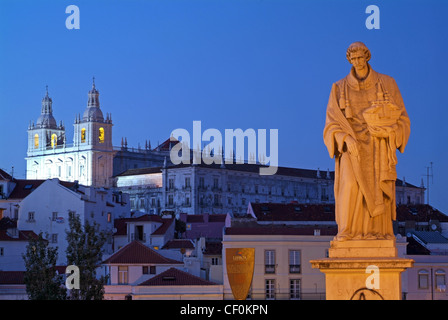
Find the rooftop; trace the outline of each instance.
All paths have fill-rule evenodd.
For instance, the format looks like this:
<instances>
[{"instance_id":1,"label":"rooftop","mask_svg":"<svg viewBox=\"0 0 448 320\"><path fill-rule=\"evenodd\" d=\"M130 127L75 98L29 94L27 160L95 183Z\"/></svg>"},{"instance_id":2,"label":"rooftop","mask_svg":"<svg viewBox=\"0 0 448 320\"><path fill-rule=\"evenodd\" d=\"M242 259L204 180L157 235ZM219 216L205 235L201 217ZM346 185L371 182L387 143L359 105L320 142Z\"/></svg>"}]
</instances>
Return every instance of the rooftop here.
<instances>
[{"instance_id":1,"label":"rooftop","mask_svg":"<svg viewBox=\"0 0 448 320\"><path fill-rule=\"evenodd\" d=\"M183 264L182 262L167 258L163 256L154 250L146 246L138 241L133 241L128 244L115 253L103 262L105 264Z\"/></svg>"},{"instance_id":2,"label":"rooftop","mask_svg":"<svg viewBox=\"0 0 448 320\"><path fill-rule=\"evenodd\" d=\"M448 239L441 235L440 232L436 231L413 231L413 236L417 237L419 239L426 244L439 243L448 244Z\"/></svg>"},{"instance_id":3,"label":"rooftop","mask_svg":"<svg viewBox=\"0 0 448 320\"><path fill-rule=\"evenodd\" d=\"M138 285L141 286L198 286L213 285L217 285L216 283L209 281L203 279L186 272L180 270L175 268L171 268Z\"/></svg>"}]
</instances>

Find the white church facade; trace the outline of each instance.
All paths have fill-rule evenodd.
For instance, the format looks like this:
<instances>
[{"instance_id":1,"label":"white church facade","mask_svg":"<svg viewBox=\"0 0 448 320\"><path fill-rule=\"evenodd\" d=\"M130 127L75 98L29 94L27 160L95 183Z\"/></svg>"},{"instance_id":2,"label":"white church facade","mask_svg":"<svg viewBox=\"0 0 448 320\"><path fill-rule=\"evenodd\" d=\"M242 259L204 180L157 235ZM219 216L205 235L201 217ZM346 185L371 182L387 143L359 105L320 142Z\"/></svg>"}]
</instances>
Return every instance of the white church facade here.
<instances>
[{"instance_id":1,"label":"white church facade","mask_svg":"<svg viewBox=\"0 0 448 320\"><path fill-rule=\"evenodd\" d=\"M82 116L77 116L74 123L74 131L73 144L67 144L65 129L62 122L58 125L53 115L52 102L47 90L46 96L42 100L42 110L36 124L32 123L28 129L27 172L26 179L43 179L58 178L65 181L77 181L84 186L111 187L111 182L113 164L114 150L112 143L112 120L109 114L104 118L99 101L99 93L93 81L92 89L89 91L87 107Z\"/></svg>"}]
</instances>

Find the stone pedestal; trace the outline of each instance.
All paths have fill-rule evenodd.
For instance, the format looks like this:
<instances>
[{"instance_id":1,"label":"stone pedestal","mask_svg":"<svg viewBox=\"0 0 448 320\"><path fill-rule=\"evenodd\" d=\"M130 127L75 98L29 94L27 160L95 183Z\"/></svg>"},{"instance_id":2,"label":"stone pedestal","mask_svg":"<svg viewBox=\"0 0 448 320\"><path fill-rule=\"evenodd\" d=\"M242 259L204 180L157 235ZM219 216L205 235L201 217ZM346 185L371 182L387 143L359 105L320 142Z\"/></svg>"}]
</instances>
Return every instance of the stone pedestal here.
<instances>
[{"instance_id":1,"label":"stone pedestal","mask_svg":"<svg viewBox=\"0 0 448 320\"><path fill-rule=\"evenodd\" d=\"M413 266L413 259L398 258L395 240L349 240L344 242L336 241L332 241L329 251L329 258L310 261L313 268L317 268L325 274L326 282L326 300L346 300L355 299L378 300L401 300L401 273L408 268Z\"/></svg>"}]
</instances>

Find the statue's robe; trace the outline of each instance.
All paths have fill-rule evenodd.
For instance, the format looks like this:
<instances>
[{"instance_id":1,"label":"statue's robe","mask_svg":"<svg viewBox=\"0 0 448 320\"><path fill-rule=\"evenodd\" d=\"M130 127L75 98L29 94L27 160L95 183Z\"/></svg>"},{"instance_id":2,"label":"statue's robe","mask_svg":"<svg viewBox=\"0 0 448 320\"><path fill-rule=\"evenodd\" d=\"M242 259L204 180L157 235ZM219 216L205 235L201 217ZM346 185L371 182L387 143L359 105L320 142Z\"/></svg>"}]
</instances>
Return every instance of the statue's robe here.
<instances>
[{"instance_id":1,"label":"statue's robe","mask_svg":"<svg viewBox=\"0 0 448 320\"><path fill-rule=\"evenodd\" d=\"M324 132L324 142L329 152L331 158L335 157L335 177L334 188L336 221L338 225L338 234L334 240L361 239L389 239L393 238L392 220L396 219L395 182L397 177L396 170L396 149L403 153L410 134L410 121L397 85L393 78L376 72L369 66L368 76L363 80L358 80L355 75L353 67L349 75L333 84L327 108ZM372 136L363 115L364 111L371 107L373 101L377 101L385 96L389 97L391 103L398 107L401 113L396 123L386 128L388 134L387 138ZM358 156L350 155L344 142L348 135L357 142Z\"/></svg>"}]
</instances>

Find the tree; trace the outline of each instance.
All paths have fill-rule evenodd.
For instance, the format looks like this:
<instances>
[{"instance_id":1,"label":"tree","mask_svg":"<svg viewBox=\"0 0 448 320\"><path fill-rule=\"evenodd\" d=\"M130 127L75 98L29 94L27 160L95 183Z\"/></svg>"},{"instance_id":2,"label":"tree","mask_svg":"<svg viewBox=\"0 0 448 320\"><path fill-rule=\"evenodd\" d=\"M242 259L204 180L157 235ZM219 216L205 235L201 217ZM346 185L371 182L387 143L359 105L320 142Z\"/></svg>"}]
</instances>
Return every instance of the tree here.
<instances>
[{"instance_id":1,"label":"tree","mask_svg":"<svg viewBox=\"0 0 448 320\"><path fill-rule=\"evenodd\" d=\"M74 215L69 218L69 225L70 229L67 233L67 240L68 244L66 252L67 256L67 265L74 265L79 268L80 278L79 276L80 289L70 289L70 299L77 300L102 300L104 296L104 286L108 280L106 276L97 277L96 269L101 263L104 250L104 245L108 237L108 233L99 230L99 225L96 223L91 224L86 220L83 226L78 215Z\"/></svg>"},{"instance_id":2,"label":"tree","mask_svg":"<svg viewBox=\"0 0 448 320\"><path fill-rule=\"evenodd\" d=\"M66 300L66 289L64 285L64 279L63 275L58 275L56 271L57 252L57 248L49 247L47 240L43 238L42 231L37 238L31 238L27 246L25 254L22 254L25 264L26 270L24 276L24 281L26 285L26 291L30 300Z\"/></svg>"}]
</instances>

